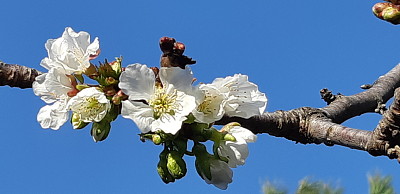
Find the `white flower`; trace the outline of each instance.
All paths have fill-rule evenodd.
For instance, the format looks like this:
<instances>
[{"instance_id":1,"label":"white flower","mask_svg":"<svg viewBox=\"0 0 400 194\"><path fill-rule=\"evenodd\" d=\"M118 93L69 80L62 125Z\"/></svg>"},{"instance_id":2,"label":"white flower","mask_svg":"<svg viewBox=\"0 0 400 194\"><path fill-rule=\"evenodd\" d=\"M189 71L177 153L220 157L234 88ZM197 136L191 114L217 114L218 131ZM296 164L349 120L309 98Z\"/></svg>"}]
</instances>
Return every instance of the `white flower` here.
<instances>
[{"instance_id":1,"label":"white flower","mask_svg":"<svg viewBox=\"0 0 400 194\"><path fill-rule=\"evenodd\" d=\"M71 83L69 77L65 75L64 69L54 68L48 72L36 77L35 81L32 87L35 95L40 96L42 100L49 104L55 103L51 105L47 105L41 108L37 116L38 121L43 128L50 128L56 130L60 128L68 119L68 111L66 105L69 99L68 93L75 90Z\"/></svg>"},{"instance_id":2,"label":"white flower","mask_svg":"<svg viewBox=\"0 0 400 194\"><path fill-rule=\"evenodd\" d=\"M54 67L60 67L65 69L66 74L71 74L84 71L88 67L90 66L89 60L95 58L99 53L99 42L97 36L92 44L90 41L90 35L86 32L81 31L77 33L73 31L73 29L67 26L61 38L55 39L50 39L46 42L45 46L47 50L48 54L48 58L44 58L41 62L42 66L49 70Z\"/></svg>"},{"instance_id":3,"label":"white flower","mask_svg":"<svg viewBox=\"0 0 400 194\"><path fill-rule=\"evenodd\" d=\"M247 143L251 142L255 142L257 138L257 136L255 135L249 130L245 128L239 126L235 126L231 128L228 127L227 131L226 132L231 135L235 137L236 141L224 141L220 142L220 144L217 150L219 155L228 159L228 163L229 167L234 168L236 168L238 164L239 165L243 165L245 163L245 159L248 157L249 153Z\"/></svg>"},{"instance_id":4,"label":"white flower","mask_svg":"<svg viewBox=\"0 0 400 194\"><path fill-rule=\"evenodd\" d=\"M197 108L192 111L193 116L195 117L197 122L204 123L211 123L220 120L223 116L225 112L223 108L225 105L227 97L226 94L221 93L217 88L210 84L201 84L197 93L196 98Z\"/></svg>"},{"instance_id":5,"label":"white flower","mask_svg":"<svg viewBox=\"0 0 400 194\"><path fill-rule=\"evenodd\" d=\"M264 112L267 104L267 99L264 93L259 92L257 85L253 83L248 81L248 76L239 74L235 74L234 76L229 76L225 78L218 78L213 81L212 85L219 89L223 93L227 94L228 98L224 107L225 113L230 116L236 116L244 118L249 118L253 116L260 115Z\"/></svg>"},{"instance_id":6,"label":"white flower","mask_svg":"<svg viewBox=\"0 0 400 194\"><path fill-rule=\"evenodd\" d=\"M81 91L75 96L70 99L68 103L67 107L75 113L73 114L77 114L81 121L86 122L98 122L102 120L110 109L111 107L110 101L106 97L103 92L101 92L97 89L93 87L89 87L91 88L86 88Z\"/></svg>"},{"instance_id":7,"label":"white flower","mask_svg":"<svg viewBox=\"0 0 400 194\"><path fill-rule=\"evenodd\" d=\"M245 75L235 74L233 77L229 76L225 78L217 78L210 84L202 84L198 87L200 91L196 93L196 98L197 108L192 113L196 119L197 122L206 123L211 123L220 120L224 114L231 116L236 116L244 118L249 118L252 116L263 114L267 104L267 99L264 93L261 93L258 89L257 85L248 81L248 77Z\"/></svg>"},{"instance_id":8,"label":"white flower","mask_svg":"<svg viewBox=\"0 0 400 194\"><path fill-rule=\"evenodd\" d=\"M212 184L218 188L224 190L228 189L227 188L229 183L232 183L233 172L232 171L229 167L227 163L223 161L217 159L211 158L209 162L210 162L210 167L211 179L208 179L205 175L203 171L200 171L200 176L204 179L207 184Z\"/></svg>"},{"instance_id":9,"label":"white flower","mask_svg":"<svg viewBox=\"0 0 400 194\"><path fill-rule=\"evenodd\" d=\"M162 83L162 87L158 84L156 84L155 75L153 71L145 65L137 64L127 66L125 71L121 73L119 86L123 92L129 96L128 100L122 102L122 106L121 115L134 121L142 132L145 133L152 131L153 132L160 130L164 131L166 133L176 134L182 126L182 122L186 120L186 116L195 108L195 101L194 97L185 93L192 90L191 84L193 79L190 69L180 69L179 67L161 68L159 75Z\"/></svg>"}]
</instances>

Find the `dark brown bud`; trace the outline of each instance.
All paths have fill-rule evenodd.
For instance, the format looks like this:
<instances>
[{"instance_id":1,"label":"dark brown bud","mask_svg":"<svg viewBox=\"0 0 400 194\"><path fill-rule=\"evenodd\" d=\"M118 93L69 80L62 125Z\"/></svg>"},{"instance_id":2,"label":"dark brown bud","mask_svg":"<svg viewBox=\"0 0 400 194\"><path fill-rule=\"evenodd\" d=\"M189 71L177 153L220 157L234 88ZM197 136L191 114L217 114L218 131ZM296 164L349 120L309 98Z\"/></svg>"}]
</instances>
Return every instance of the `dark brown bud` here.
<instances>
[{"instance_id":1,"label":"dark brown bud","mask_svg":"<svg viewBox=\"0 0 400 194\"><path fill-rule=\"evenodd\" d=\"M185 46L184 44L180 42L176 42L174 46L174 52L179 55L182 55L183 54L185 50Z\"/></svg>"},{"instance_id":2,"label":"dark brown bud","mask_svg":"<svg viewBox=\"0 0 400 194\"><path fill-rule=\"evenodd\" d=\"M176 42L174 38L167 37L163 37L161 38L160 39L160 49L161 49L163 53L172 53L173 51L175 41Z\"/></svg>"},{"instance_id":3,"label":"dark brown bud","mask_svg":"<svg viewBox=\"0 0 400 194\"><path fill-rule=\"evenodd\" d=\"M400 0L386 0L384 1L390 2L396 5L400 5Z\"/></svg>"}]
</instances>

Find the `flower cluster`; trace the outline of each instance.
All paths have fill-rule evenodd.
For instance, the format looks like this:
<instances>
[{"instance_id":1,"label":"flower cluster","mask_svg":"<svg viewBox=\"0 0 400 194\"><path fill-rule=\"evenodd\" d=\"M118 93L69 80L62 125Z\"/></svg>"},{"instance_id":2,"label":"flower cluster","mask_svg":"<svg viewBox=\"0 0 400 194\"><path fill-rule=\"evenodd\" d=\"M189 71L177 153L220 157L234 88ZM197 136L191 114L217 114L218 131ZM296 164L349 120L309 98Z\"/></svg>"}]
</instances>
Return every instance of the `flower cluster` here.
<instances>
[{"instance_id":1,"label":"flower cluster","mask_svg":"<svg viewBox=\"0 0 400 194\"><path fill-rule=\"evenodd\" d=\"M163 146L157 170L162 180L167 184L185 176L187 171L184 156L196 156L195 166L198 173L208 184L212 184L221 189L226 189L228 184L232 182L233 173L231 169L244 164L249 154L247 143L256 141L257 137L249 130L241 127L239 123L229 123L218 130L215 125L224 115L235 117L248 118L262 114L266 108L267 100L265 94L259 91L257 85L248 81L248 76L237 74L223 78L217 78L211 83L194 85L195 80L192 71L187 65L196 63L191 59L183 54L185 47L183 43L176 42L173 38L163 37L160 41L160 46L163 53L161 60L161 68L151 67L138 63L129 65L125 68L121 68L121 57L110 63L106 62L97 67L89 62L99 55L99 42L97 38L91 43L89 34L85 32L76 33L70 28L66 28L61 38L48 40L46 44L46 48L49 56L42 60L41 65L50 71L37 77L33 85L34 93L49 105L44 106L38 113L38 121L43 128L59 129L70 117L73 128L81 129L93 122L91 131L94 141L102 141L108 136L112 123L120 113L125 118L131 119L141 131L140 136L142 140L152 140L154 144ZM208 152L204 142L213 141L212 155ZM85 78L93 80L98 84L90 84L84 83ZM193 147L188 151L188 141L193 141Z\"/></svg>"},{"instance_id":2,"label":"flower cluster","mask_svg":"<svg viewBox=\"0 0 400 194\"><path fill-rule=\"evenodd\" d=\"M92 133L94 141L100 141L106 138L110 129L110 122L115 119L119 111L118 107L113 105L110 101L112 97L106 93L117 87L118 82L116 80L121 72L120 60L115 61L114 68L108 63L102 64L99 68L90 63L90 60L95 59L100 53L98 37L90 44L90 35L86 32L74 32L72 28L67 27L60 38L47 40L45 46L49 55L41 61L41 65L49 71L39 76L33 84L33 90L36 96L40 96L42 100L49 104L40 109L37 118L38 121L43 128L59 129L68 119L71 111L71 121L74 129L80 129L93 122L92 129ZM98 85L84 84L84 75L101 83ZM106 83L113 78L115 83L106 84ZM109 69L113 71L105 71Z\"/></svg>"}]
</instances>

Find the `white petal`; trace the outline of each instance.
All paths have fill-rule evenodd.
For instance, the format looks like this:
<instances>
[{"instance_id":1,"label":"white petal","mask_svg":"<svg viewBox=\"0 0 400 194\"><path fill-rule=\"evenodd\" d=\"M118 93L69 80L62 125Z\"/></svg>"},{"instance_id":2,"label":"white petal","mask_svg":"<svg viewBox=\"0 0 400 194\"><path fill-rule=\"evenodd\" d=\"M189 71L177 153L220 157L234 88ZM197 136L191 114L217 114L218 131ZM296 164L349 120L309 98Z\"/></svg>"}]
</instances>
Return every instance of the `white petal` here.
<instances>
[{"instance_id":1,"label":"white petal","mask_svg":"<svg viewBox=\"0 0 400 194\"><path fill-rule=\"evenodd\" d=\"M193 78L193 74L190 68L186 67L185 69L181 69L180 67L161 67L159 74L161 81L165 86L163 87L170 87L167 85L171 84L173 85L175 89L182 91L186 93L191 93L192 87Z\"/></svg>"},{"instance_id":2,"label":"white petal","mask_svg":"<svg viewBox=\"0 0 400 194\"><path fill-rule=\"evenodd\" d=\"M154 121L151 126L153 132L160 130L164 131L166 133L170 133L174 135L181 129L182 123L184 121L188 118L186 117L195 107L196 106L194 97L179 91L177 91L177 103L179 103L179 108L176 110L174 115L171 115L167 113L162 114L161 117L155 120Z\"/></svg>"},{"instance_id":3,"label":"white petal","mask_svg":"<svg viewBox=\"0 0 400 194\"><path fill-rule=\"evenodd\" d=\"M126 101L122 101L122 106L121 115L125 118L127 118L133 120L141 131L143 133L147 133L151 131L151 125L154 120L153 116L153 112L151 108L147 105L141 102L135 102L128 100L124 100Z\"/></svg>"},{"instance_id":4,"label":"white petal","mask_svg":"<svg viewBox=\"0 0 400 194\"><path fill-rule=\"evenodd\" d=\"M73 87L70 80L66 75L63 69L57 68L52 68L47 74L45 80L45 84L46 88L49 92L54 94L57 96L61 96L66 95L69 91L73 90Z\"/></svg>"},{"instance_id":5,"label":"white petal","mask_svg":"<svg viewBox=\"0 0 400 194\"><path fill-rule=\"evenodd\" d=\"M153 121L151 125L152 131L153 132L157 132L155 131L161 130L166 133L170 133L170 134L174 135L181 129L182 123L185 119L186 121L186 117L175 117L169 114L162 114L161 117Z\"/></svg>"},{"instance_id":6,"label":"white petal","mask_svg":"<svg viewBox=\"0 0 400 194\"><path fill-rule=\"evenodd\" d=\"M211 160L210 162L211 180L208 180L204 175L203 177L207 184L212 184L218 188L224 190L226 190L228 186L228 184L232 182L233 173L231 169L229 168L228 164L220 160Z\"/></svg>"},{"instance_id":7,"label":"white petal","mask_svg":"<svg viewBox=\"0 0 400 194\"><path fill-rule=\"evenodd\" d=\"M218 150L220 155L224 157L228 158L228 163L229 167L234 168L236 168L238 164L239 165L244 165L245 161L249 154L248 147L246 141L243 139L237 138L237 142L228 141L222 142Z\"/></svg>"},{"instance_id":8,"label":"white petal","mask_svg":"<svg viewBox=\"0 0 400 194\"><path fill-rule=\"evenodd\" d=\"M57 101L52 105L47 105L41 108L37 116L37 119L40 124L42 128L50 128L56 130L58 130L68 119L68 113L65 108L65 104L61 101Z\"/></svg>"},{"instance_id":9,"label":"white petal","mask_svg":"<svg viewBox=\"0 0 400 194\"><path fill-rule=\"evenodd\" d=\"M81 121L86 122L98 122L102 120L111 107L110 101L106 97L103 92L99 91L96 87L89 87L91 88L86 88L81 91L75 96L68 101L67 108L72 110L75 113L79 115ZM88 102L88 99L94 99L90 101L92 102Z\"/></svg>"},{"instance_id":10,"label":"white petal","mask_svg":"<svg viewBox=\"0 0 400 194\"><path fill-rule=\"evenodd\" d=\"M227 131L234 136L236 138L241 138L245 140L247 142L255 142L257 140L257 136L254 134L249 130L245 128L238 126L236 126L232 128Z\"/></svg>"},{"instance_id":11,"label":"white petal","mask_svg":"<svg viewBox=\"0 0 400 194\"><path fill-rule=\"evenodd\" d=\"M203 96L197 95L198 96L196 100L197 106L198 107L192 111L193 115L196 119L197 122L204 123L211 123L220 120L223 116L225 112L223 108L226 102L226 95L222 93L216 88L213 85L209 84L202 84L198 87L200 91L202 95Z\"/></svg>"},{"instance_id":12,"label":"white petal","mask_svg":"<svg viewBox=\"0 0 400 194\"><path fill-rule=\"evenodd\" d=\"M153 71L145 65L137 64L130 65L121 73L119 86L124 93L128 95L130 100L148 100L154 92L155 88L155 76Z\"/></svg>"},{"instance_id":13,"label":"white petal","mask_svg":"<svg viewBox=\"0 0 400 194\"><path fill-rule=\"evenodd\" d=\"M46 102L47 103L52 103L56 101L56 96L48 91L45 84L44 84L47 73L43 73L45 74L40 75L35 78L35 80L32 85L32 88L36 96L40 96L42 100Z\"/></svg>"},{"instance_id":14,"label":"white petal","mask_svg":"<svg viewBox=\"0 0 400 194\"><path fill-rule=\"evenodd\" d=\"M233 76L229 76L225 78L218 78L214 80L212 84L219 89L222 93L228 93L229 97L225 106L225 110L227 115L232 116L236 116L244 118L249 118L253 116L259 115L263 113L267 104L267 99L265 95L259 91L257 85L253 83L248 81L248 77L246 75L236 74Z\"/></svg>"},{"instance_id":15,"label":"white petal","mask_svg":"<svg viewBox=\"0 0 400 194\"><path fill-rule=\"evenodd\" d=\"M88 55L92 55L97 54L97 53L100 48L99 41L97 37L96 37L92 43L87 47L86 52Z\"/></svg>"},{"instance_id":16,"label":"white petal","mask_svg":"<svg viewBox=\"0 0 400 194\"><path fill-rule=\"evenodd\" d=\"M65 70L66 74L71 74L83 71L90 65L89 60L90 55L96 53L99 47L98 39L96 38L94 42L90 45L90 35L86 32L81 32L77 33L73 31L71 27L67 27L63 33L62 37L55 39L51 39L46 42L45 46L48 52L49 57L42 60L41 65L48 69L55 67L61 67Z\"/></svg>"}]
</instances>

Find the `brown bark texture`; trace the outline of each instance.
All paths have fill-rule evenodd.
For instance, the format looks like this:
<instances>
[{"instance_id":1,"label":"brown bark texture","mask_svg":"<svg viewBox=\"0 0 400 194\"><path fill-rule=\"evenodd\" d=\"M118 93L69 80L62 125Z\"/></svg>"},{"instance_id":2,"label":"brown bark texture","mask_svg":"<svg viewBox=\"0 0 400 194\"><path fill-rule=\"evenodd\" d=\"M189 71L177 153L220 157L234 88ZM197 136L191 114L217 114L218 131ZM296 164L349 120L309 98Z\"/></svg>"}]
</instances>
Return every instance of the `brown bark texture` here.
<instances>
[{"instance_id":1,"label":"brown bark texture","mask_svg":"<svg viewBox=\"0 0 400 194\"><path fill-rule=\"evenodd\" d=\"M264 113L260 116L255 116L248 119L226 116L216 123L220 125L226 124L232 122L238 122L244 127L250 130L256 134L266 133L273 136L286 138L286 139L305 144L324 144L328 146L339 145L354 149L366 151L374 156L386 156L392 159L397 159L400 163L400 89L395 89L400 87L400 63L383 76L381 76L371 85L366 85L360 86L366 90L360 93L348 96L340 95L334 95L327 88L320 91L322 99L327 102L327 106L322 108L304 107L286 111L281 110L273 112L268 112ZM0 86L7 85L11 87L27 88L31 88L36 76L43 74L39 71L25 66L7 64L0 62ZM373 131L350 128L340 124L356 116L373 112L382 114L382 118L375 129ZM385 109L385 103L394 96L393 102L389 109Z\"/></svg>"}]
</instances>

